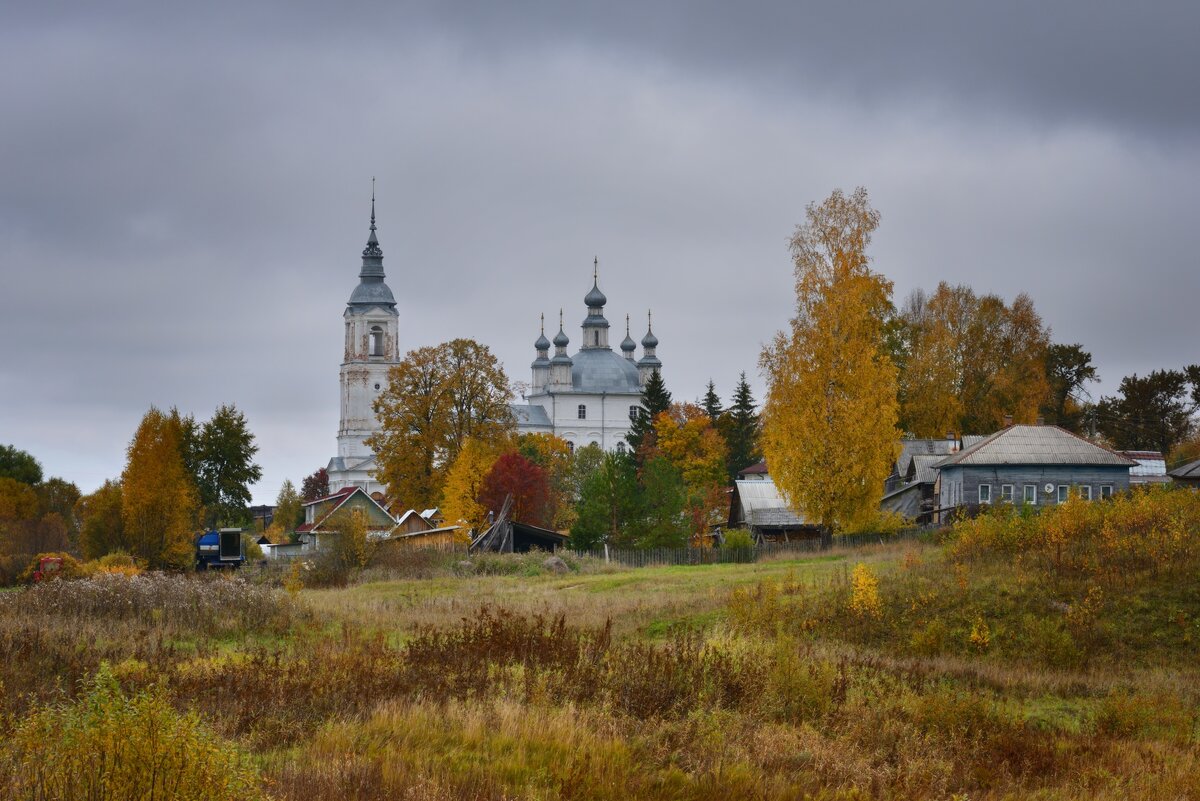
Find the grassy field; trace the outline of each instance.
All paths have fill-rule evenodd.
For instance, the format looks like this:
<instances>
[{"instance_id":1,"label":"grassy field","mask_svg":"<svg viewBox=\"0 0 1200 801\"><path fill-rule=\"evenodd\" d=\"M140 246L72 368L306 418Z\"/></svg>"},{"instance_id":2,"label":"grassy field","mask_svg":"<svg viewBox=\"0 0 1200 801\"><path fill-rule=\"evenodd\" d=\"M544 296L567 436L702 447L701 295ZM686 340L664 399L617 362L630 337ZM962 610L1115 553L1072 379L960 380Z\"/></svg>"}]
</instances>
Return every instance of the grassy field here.
<instances>
[{"instance_id":1,"label":"grassy field","mask_svg":"<svg viewBox=\"0 0 1200 801\"><path fill-rule=\"evenodd\" d=\"M533 557L511 557L466 574L449 564L414 578L387 578L372 570L347 587L294 592L235 580L182 576L100 577L52 584L0 596L0 777L0 798L121 798L59 780L108 769L103 787L140 787L169 775L191 794L163 790L154 797L324 799L1009 799L1200 799L1200 675L1196 645L1200 622L1200 560L1186 537L1148 561L1127 554L1116 573L1080 539L1070 561L1019 539L1024 522L1003 522L962 533L945 546L905 544L748 565L619 569L588 563L564 574L547 573ZM202 745L208 755L206 774L186 754ZM146 763L160 766L151 779L138 772Z\"/></svg>"},{"instance_id":2,"label":"grassy field","mask_svg":"<svg viewBox=\"0 0 1200 801\"><path fill-rule=\"evenodd\" d=\"M304 591L304 600L323 617L403 634L421 626L453 626L485 606L497 607L522 615L564 616L574 625L595 627L611 620L618 635L661 637L676 625L710 625L718 619L732 589L772 579L813 582L824 582L845 573L848 555L886 570L898 560L896 549L875 549L851 552L842 551L803 558L748 564L613 569L597 573L539 574L512 576L443 576L438 578L372 581L345 588Z\"/></svg>"}]
</instances>

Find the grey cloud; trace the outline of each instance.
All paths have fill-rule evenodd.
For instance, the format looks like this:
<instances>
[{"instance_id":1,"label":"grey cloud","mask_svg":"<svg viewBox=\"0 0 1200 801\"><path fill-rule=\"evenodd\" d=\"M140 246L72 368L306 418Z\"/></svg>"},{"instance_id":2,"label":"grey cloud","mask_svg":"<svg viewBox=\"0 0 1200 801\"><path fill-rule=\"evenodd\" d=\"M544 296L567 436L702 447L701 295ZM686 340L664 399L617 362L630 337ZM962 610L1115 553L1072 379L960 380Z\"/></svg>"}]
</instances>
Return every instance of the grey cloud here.
<instances>
[{"instance_id":1,"label":"grey cloud","mask_svg":"<svg viewBox=\"0 0 1200 801\"><path fill-rule=\"evenodd\" d=\"M137 4L70 12L21 9L0 37L1 152L0 215L0 438L42 455L48 469L91 487L120 470L125 442L150 402L207 416L220 402L237 402L259 436L266 475L255 496L269 501L285 476L296 480L325 462L334 447L342 308L353 285L365 234L370 175L379 176L380 236L408 347L469 335L490 344L515 380L527 380L538 316L565 307L568 334L576 336L595 254L614 327L631 313L635 340L652 305L669 385L679 398L697 398L711 376L726 397L742 369L755 379L758 349L790 316L791 277L785 242L805 207L839 186L867 185L884 218L873 255L900 295L944 278L1010 296L1028 290L1060 340L1082 342L1095 353L1109 388L1126 373L1194 361L1194 346L1180 333L1197 293L1196 109L1178 100L1196 64L1181 38L1196 14L1184 6L1135 11L1080 4L1071 15L1020 4L969 18L964 4L904 9L685 6L438 4L361 6L346 10L251 3L234 6Z\"/></svg>"}]
</instances>

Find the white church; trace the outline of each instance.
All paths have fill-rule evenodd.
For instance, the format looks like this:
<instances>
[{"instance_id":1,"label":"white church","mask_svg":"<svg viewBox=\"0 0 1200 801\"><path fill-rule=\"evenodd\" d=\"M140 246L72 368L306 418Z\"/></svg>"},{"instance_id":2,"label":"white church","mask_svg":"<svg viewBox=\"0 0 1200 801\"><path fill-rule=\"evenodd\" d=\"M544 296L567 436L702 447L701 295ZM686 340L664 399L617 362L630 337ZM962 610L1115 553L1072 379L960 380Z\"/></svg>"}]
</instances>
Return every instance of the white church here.
<instances>
[{"instance_id":1,"label":"white church","mask_svg":"<svg viewBox=\"0 0 1200 801\"><path fill-rule=\"evenodd\" d=\"M618 356L609 345L609 324L603 314L607 299L598 288L598 261L592 288L583 299L588 311L581 327L581 347L573 356L566 353L570 341L561 324L551 344L543 331L534 344L537 356L532 365L532 384L522 403L511 405L519 433L546 432L562 437L572 449L594 443L606 450L625 450L625 440L648 378L662 368L656 353L657 341L648 316L648 330L642 341L643 357L635 361L636 345L629 335L627 316L625 338ZM350 486L361 487L369 493L384 492L386 488L376 479L376 457L364 441L380 428L373 409L374 399L386 388L388 371L401 361L396 301L385 281L382 250L376 235L374 199L372 199L370 231L357 284L344 310L344 356L340 371L340 419L337 454L327 465L331 493ZM555 355L548 355L553 343Z\"/></svg>"},{"instance_id":2,"label":"white church","mask_svg":"<svg viewBox=\"0 0 1200 801\"><path fill-rule=\"evenodd\" d=\"M531 387L524 403L512 405L519 433L550 432L567 441L571 450L595 443L605 450L625 450L625 437L640 406L642 394L647 380L663 366L655 354L658 343L648 315L648 332L642 340L643 357L635 361L636 345L630 336L626 317L626 337L620 345L622 355L617 355L609 345L609 323L603 314L607 299L598 286L598 261L593 286L584 298L587 314L581 325L581 348L568 356L569 336L564 332L561 311L559 330L552 342L546 339L544 329L534 344L536 357L532 364ZM553 358L548 355L552 343L555 349Z\"/></svg>"}]
</instances>

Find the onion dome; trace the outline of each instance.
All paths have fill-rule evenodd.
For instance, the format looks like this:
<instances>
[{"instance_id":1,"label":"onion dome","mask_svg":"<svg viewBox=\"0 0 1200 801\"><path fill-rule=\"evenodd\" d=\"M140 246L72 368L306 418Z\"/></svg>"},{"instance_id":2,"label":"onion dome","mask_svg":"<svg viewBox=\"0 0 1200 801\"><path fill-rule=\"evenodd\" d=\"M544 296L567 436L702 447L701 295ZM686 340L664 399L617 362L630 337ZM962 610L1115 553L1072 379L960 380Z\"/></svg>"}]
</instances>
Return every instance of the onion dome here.
<instances>
[{"instance_id":1,"label":"onion dome","mask_svg":"<svg viewBox=\"0 0 1200 801\"><path fill-rule=\"evenodd\" d=\"M656 348L659 343L659 341L650 328L648 328L647 334L642 338L641 343L644 348Z\"/></svg>"},{"instance_id":2,"label":"onion dome","mask_svg":"<svg viewBox=\"0 0 1200 801\"><path fill-rule=\"evenodd\" d=\"M620 349L627 355L627 358L632 358L632 354L636 349L637 345L631 337L629 327L629 316L626 314L626 336L620 345Z\"/></svg>"},{"instance_id":3,"label":"onion dome","mask_svg":"<svg viewBox=\"0 0 1200 801\"><path fill-rule=\"evenodd\" d=\"M552 343L544 336L544 316L542 314L540 334L538 338L535 342L535 349L539 351L544 351L549 349Z\"/></svg>"},{"instance_id":4,"label":"onion dome","mask_svg":"<svg viewBox=\"0 0 1200 801\"><path fill-rule=\"evenodd\" d=\"M585 297L585 305L590 308L597 308L604 307L607 302L607 297L598 289L598 256L594 260L594 283L593 288L589 291Z\"/></svg>"},{"instance_id":5,"label":"onion dome","mask_svg":"<svg viewBox=\"0 0 1200 801\"><path fill-rule=\"evenodd\" d=\"M554 338L553 343L556 347L564 348L571 342L560 325L560 329Z\"/></svg>"},{"instance_id":6,"label":"onion dome","mask_svg":"<svg viewBox=\"0 0 1200 801\"><path fill-rule=\"evenodd\" d=\"M597 281L585 297L585 304L590 308L602 307L606 305L607 300L605 295L599 290Z\"/></svg>"}]
</instances>

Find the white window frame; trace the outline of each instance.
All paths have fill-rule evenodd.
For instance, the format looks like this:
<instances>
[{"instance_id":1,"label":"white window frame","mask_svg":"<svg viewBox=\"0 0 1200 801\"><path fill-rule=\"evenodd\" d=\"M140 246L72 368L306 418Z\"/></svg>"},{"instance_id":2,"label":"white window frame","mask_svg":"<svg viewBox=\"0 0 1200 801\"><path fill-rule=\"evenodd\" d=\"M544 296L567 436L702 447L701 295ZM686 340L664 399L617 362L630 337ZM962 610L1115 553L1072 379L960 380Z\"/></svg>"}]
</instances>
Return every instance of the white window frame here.
<instances>
[{"instance_id":1,"label":"white window frame","mask_svg":"<svg viewBox=\"0 0 1200 801\"><path fill-rule=\"evenodd\" d=\"M1114 490L1113 485L1100 485L1100 496L1101 500L1104 500L1112 498Z\"/></svg>"},{"instance_id":2,"label":"white window frame","mask_svg":"<svg viewBox=\"0 0 1200 801\"><path fill-rule=\"evenodd\" d=\"M583 420L587 420L587 408L586 404L579 404L577 408L577 419Z\"/></svg>"},{"instance_id":3,"label":"white window frame","mask_svg":"<svg viewBox=\"0 0 1200 801\"><path fill-rule=\"evenodd\" d=\"M977 491L978 502L980 505L992 503L992 486L989 484L978 484Z\"/></svg>"},{"instance_id":4,"label":"white window frame","mask_svg":"<svg viewBox=\"0 0 1200 801\"><path fill-rule=\"evenodd\" d=\"M1023 487L1023 503L1030 505L1037 505L1038 488L1037 485L1025 484Z\"/></svg>"},{"instance_id":5,"label":"white window frame","mask_svg":"<svg viewBox=\"0 0 1200 801\"><path fill-rule=\"evenodd\" d=\"M1091 501L1093 497L1092 489L1092 485L1077 485L1076 488L1081 498L1087 501Z\"/></svg>"},{"instance_id":6,"label":"white window frame","mask_svg":"<svg viewBox=\"0 0 1200 801\"><path fill-rule=\"evenodd\" d=\"M1068 500L1070 492L1070 485L1064 485L1057 485L1056 498L1056 503L1064 503Z\"/></svg>"},{"instance_id":7,"label":"white window frame","mask_svg":"<svg viewBox=\"0 0 1200 801\"><path fill-rule=\"evenodd\" d=\"M1001 503L1006 503L1013 504L1015 497L1015 485L1011 484L1002 484L1001 486L1000 499Z\"/></svg>"},{"instance_id":8,"label":"white window frame","mask_svg":"<svg viewBox=\"0 0 1200 801\"><path fill-rule=\"evenodd\" d=\"M629 419L634 422L637 419L641 406L631 405L629 408Z\"/></svg>"}]
</instances>

